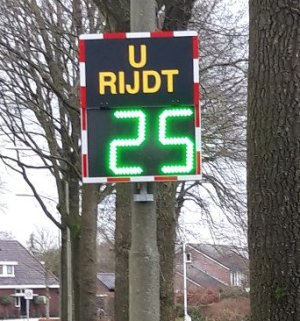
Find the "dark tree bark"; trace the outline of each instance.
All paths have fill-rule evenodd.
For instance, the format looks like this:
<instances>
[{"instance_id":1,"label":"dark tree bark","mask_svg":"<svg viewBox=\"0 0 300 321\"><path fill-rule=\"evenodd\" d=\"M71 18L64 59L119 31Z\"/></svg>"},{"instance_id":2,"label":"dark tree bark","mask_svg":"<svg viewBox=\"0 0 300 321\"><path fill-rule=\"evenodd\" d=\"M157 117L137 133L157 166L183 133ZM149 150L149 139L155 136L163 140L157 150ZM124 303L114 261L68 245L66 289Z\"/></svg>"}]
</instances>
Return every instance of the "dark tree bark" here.
<instances>
[{"instance_id":1,"label":"dark tree bark","mask_svg":"<svg viewBox=\"0 0 300 321\"><path fill-rule=\"evenodd\" d=\"M251 300L252 321L293 321L300 320L300 211L300 69L299 64L300 42L300 5L298 0L276 0L270 1L250 0L250 42L249 65L248 120L248 193L249 235Z\"/></svg>"},{"instance_id":2,"label":"dark tree bark","mask_svg":"<svg viewBox=\"0 0 300 321\"><path fill-rule=\"evenodd\" d=\"M131 196L132 198L131 186L127 184L116 184L116 216L115 239L115 295L114 316L116 321L129 321L129 252L131 244ZM129 0L108 1L98 0L94 0L94 2L98 7L105 19L106 23L105 32L130 32L130 4Z\"/></svg>"},{"instance_id":3,"label":"dark tree bark","mask_svg":"<svg viewBox=\"0 0 300 321\"><path fill-rule=\"evenodd\" d=\"M160 258L160 299L161 321L169 321L175 319L174 279L174 259L175 251L176 229L178 225L178 213L176 213L176 189L178 185L177 183L161 183L157 185L157 241ZM176 0L166 2L165 15L163 27L163 31L172 30L186 30L188 23L191 18L194 0Z\"/></svg>"},{"instance_id":4,"label":"dark tree bark","mask_svg":"<svg viewBox=\"0 0 300 321\"><path fill-rule=\"evenodd\" d=\"M131 243L131 186L127 184L116 184L116 217L115 240L115 295L114 316L116 321L125 321L129 320L129 251ZM94 4L98 7L106 22L105 31L108 32L130 32L130 4L129 0L120 0L116 1L93 0Z\"/></svg>"},{"instance_id":5,"label":"dark tree bark","mask_svg":"<svg viewBox=\"0 0 300 321\"><path fill-rule=\"evenodd\" d=\"M161 183L157 185L157 240L160 259L160 297L161 321L169 321L175 319L174 282L174 263L175 245L177 221L175 210L176 206L176 188L177 184L171 183Z\"/></svg>"},{"instance_id":6,"label":"dark tree bark","mask_svg":"<svg viewBox=\"0 0 300 321\"><path fill-rule=\"evenodd\" d=\"M117 194L116 201L116 217L115 240L115 321L125 321L129 320L129 252L131 244L131 196L132 198L131 186L127 184L117 184L116 189Z\"/></svg>"},{"instance_id":7,"label":"dark tree bark","mask_svg":"<svg viewBox=\"0 0 300 321\"><path fill-rule=\"evenodd\" d=\"M173 1L165 1L166 5L165 10L165 17L162 30L168 31L167 30L173 31L176 30L186 30L189 22L191 18L194 4L196 0L177 0Z\"/></svg>"},{"instance_id":8,"label":"dark tree bark","mask_svg":"<svg viewBox=\"0 0 300 321\"><path fill-rule=\"evenodd\" d=\"M76 232L74 228L70 230L71 244L71 253L72 260L71 258L72 270L72 283L73 305L74 309L73 314L73 320L76 321L80 321L80 293L81 295L80 286L80 260L77 258L81 257L80 248L80 237L79 230L80 224L76 227Z\"/></svg>"},{"instance_id":9,"label":"dark tree bark","mask_svg":"<svg viewBox=\"0 0 300 321\"><path fill-rule=\"evenodd\" d=\"M96 247L97 225L97 207L99 196L99 186L95 184L82 186L83 193L82 197L83 207L86 211L82 213L81 223L80 244L80 257L78 258L80 267L80 307L79 311L80 315L79 321L97 321L96 296L96 285L97 263Z\"/></svg>"},{"instance_id":10,"label":"dark tree bark","mask_svg":"<svg viewBox=\"0 0 300 321\"><path fill-rule=\"evenodd\" d=\"M68 307L66 303L68 299L67 295L68 293L67 277L68 273L66 261L66 260L61 259L67 257L67 229L66 225L63 221L62 223L63 227L61 230L61 247L60 274L60 317L63 319L67 320L68 316ZM62 216L62 221L65 219Z\"/></svg>"},{"instance_id":11,"label":"dark tree bark","mask_svg":"<svg viewBox=\"0 0 300 321\"><path fill-rule=\"evenodd\" d=\"M79 181L77 177L75 172L70 169L69 172L68 182L69 194L69 218L68 225L70 233L71 248L72 282L73 313L72 318L75 321L79 321L80 315L80 260L77 258L81 256L80 249L80 236L81 216L79 215L80 211L80 188ZM72 152L69 157L73 164L80 161ZM79 119L73 114L73 122L75 126L79 126ZM81 211L85 214L86 209L82 206ZM79 137L76 137L76 141L78 145ZM76 136L80 133L76 132ZM87 210L91 210L89 206Z\"/></svg>"},{"instance_id":12,"label":"dark tree bark","mask_svg":"<svg viewBox=\"0 0 300 321\"><path fill-rule=\"evenodd\" d=\"M130 29L130 0L94 0L94 2L98 7L100 11L103 15L105 19L106 23L106 32L128 32Z\"/></svg>"}]
</instances>

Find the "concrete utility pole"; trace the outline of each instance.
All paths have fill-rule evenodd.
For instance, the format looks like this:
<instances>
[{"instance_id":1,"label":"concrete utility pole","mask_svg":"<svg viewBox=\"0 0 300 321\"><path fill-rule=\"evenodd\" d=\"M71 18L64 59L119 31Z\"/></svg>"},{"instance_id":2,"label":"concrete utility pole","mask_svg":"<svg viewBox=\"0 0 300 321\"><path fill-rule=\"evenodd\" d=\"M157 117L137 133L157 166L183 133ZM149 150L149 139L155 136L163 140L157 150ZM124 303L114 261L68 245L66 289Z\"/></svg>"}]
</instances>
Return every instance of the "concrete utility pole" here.
<instances>
[{"instance_id":1,"label":"concrete utility pole","mask_svg":"<svg viewBox=\"0 0 300 321\"><path fill-rule=\"evenodd\" d=\"M141 183L133 185L132 218L132 237L131 248L129 258L129 321L160 321L160 304L159 295L160 291L159 284L159 255L157 246L156 227L157 216L156 215L155 188L155 183ZM130 4L131 20L131 32L144 32L155 31L156 27L156 17L155 8L156 4L155 0L131 0Z\"/></svg>"}]
</instances>

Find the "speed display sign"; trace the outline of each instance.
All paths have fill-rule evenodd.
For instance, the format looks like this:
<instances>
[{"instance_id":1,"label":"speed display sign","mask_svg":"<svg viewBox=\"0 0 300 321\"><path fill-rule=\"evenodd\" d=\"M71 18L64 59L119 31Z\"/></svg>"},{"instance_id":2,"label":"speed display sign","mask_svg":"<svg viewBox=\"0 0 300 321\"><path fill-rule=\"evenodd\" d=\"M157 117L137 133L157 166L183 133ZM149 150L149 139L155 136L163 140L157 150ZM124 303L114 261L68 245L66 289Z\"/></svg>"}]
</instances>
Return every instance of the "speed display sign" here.
<instances>
[{"instance_id":1,"label":"speed display sign","mask_svg":"<svg viewBox=\"0 0 300 321\"><path fill-rule=\"evenodd\" d=\"M117 34L91 34L81 35L79 41L80 61L81 109L82 137L82 161L83 183L137 181L141 182L179 180L196 180L201 178L201 155L200 151L201 141L198 68L198 41L196 32L180 32L125 33Z\"/></svg>"}]
</instances>

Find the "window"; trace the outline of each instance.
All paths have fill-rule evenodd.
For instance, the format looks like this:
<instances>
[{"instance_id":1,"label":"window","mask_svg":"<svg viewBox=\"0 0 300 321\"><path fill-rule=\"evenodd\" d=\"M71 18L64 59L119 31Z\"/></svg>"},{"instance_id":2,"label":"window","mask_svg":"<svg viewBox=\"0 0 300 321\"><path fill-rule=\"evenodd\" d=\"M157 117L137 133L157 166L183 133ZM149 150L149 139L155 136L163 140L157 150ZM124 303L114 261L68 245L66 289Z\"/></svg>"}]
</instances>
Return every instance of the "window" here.
<instances>
[{"instance_id":1,"label":"window","mask_svg":"<svg viewBox=\"0 0 300 321\"><path fill-rule=\"evenodd\" d=\"M11 262L1 261L0 264L0 277L14 277L15 275L15 265L17 265L17 262Z\"/></svg>"},{"instance_id":2,"label":"window","mask_svg":"<svg viewBox=\"0 0 300 321\"><path fill-rule=\"evenodd\" d=\"M14 266L12 265L7 265L7 275L14 275Z\"/></svg>"},{"instance_id":3,"label":"window","mask_svg":"<svg viewBox=\"0 0 300 321\"><path fill-rule=\"evenodd\" d=\"M187 263L191 263L192 260L191 253L187 252L189 253L186 253L186 261Z\"/></svg>"},{"instance_id":4,"label":"window","mask_svg":"<svg viewBox=\"0 0 300 321\"><path fill-rule=\"evenodd\" d=\"M25 295L24 294L24 289L16 289L15 292L15 307L20 307L21 305L21 296Z\"/></svg>"},{"instance_id":5,"label":"window","mask_svg":"<svg viewBox=\"0 0 300 321\"><path fill-rule=\"evenodd\" d=\"M244 275L242 273L238 271L233 271L235 272L231 272L231 285L234 286L241 286L242 284L243 279Z\"/></svg>"},{"instance_id":6,"label":"window","mask_svg":"<svg viewBox=\"0 0 300 321\"><path fill-rule=\"evenodd\" d=\"M16 296L15 299L15 307L20 307L21 305L21 301L19 296Z\"/></svg>"}]
</instances>

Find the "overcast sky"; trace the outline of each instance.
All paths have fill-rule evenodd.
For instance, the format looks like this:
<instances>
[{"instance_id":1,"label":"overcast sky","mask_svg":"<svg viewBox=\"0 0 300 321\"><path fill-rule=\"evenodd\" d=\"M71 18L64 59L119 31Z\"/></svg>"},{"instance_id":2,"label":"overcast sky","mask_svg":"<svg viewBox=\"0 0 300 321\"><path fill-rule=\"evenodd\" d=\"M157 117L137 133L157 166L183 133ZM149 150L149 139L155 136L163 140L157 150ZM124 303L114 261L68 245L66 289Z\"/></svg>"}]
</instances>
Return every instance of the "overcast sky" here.
<instances>
[{"instance_id":1,"label":"overcast sky","mask_svg":"<svg viewBox=\"0 0 300 321\"><path fill-rule=\"evenodd\" d=\"M30 234L38 228L44 227L52 231L54 237L58 237L58 231L54 224L48 219L41 209L38 203L32 195L32 193L26 185L21 176L5 169L3 164L1 164L1 179L3 182L2 192L0 196L1 209L0 216L0 232L7 232L11 233L13 238L19 240L24 246ZM40 183L39 185L43 187L43 195L48 197L55 198L55 189L47 184L48 180L42 174L39 179ZM56 215L55 204L53 201L53 213ZM21 195L29 195L27 196L19 196Z\"/></svg>"},{"instance_id":2,"label":"overcast sky","mask_svg":"<svg viewBox=\"0 0 300 321\"><path fill-rule=\"evenodd\" d=\"M32 193L28 188L20 175L14 174L6 169L2 163L0 165L1 181L5 184L1 187L0 202L1 206L0 219L0 232L7 232L11 233L13 237L25 245L25 244L29 237L30 233L34 232L37 228L46 227L53 232L54 237L57 237L58 231L54 224L46 217L34 197L31 197ZM48 197L55 199L55 190L53 186L49 185L49 180L43 174L39 173L36 177L42 187L42 194ZM187 220L189 222L196 222L195 226L201 230L201 240L209 240L209 234L203 225L204 224L197 223L200 218L200 214L196 216L194 212ZM247 0L237 1L238 5L245 6L248 2ZM30 196L17 196L21 194L27 194ZM52 213L56 214L55 206Z\"/></svg>"},{"instance_id":3,"label":"overcast sky","mask_svg":"<svg viewBox=\"0 0 300 321\"><path fill-rule=\"evenodd\" d=\"M21 242L24 246L29 238L30 234L38 229L43 228L50 230L54 238L58 238L59 232L55 225L48 219L42 210L23 180L18 174L5 170L2 164L2 178L4 181L4 192L1 194L0 199L2 211L0 213L0 232L6 232L11 233L12 237ZM190 235L187 239L188 242L209 242L211 239L208 229L201 218L199 209L189 209L187 205L184 211L185 222L187 223L186 228L188 234L190 230ZM55 198L55 188L47 185L47 180L40 173L40 184L43 188L43 195L44 195L50 198ZM53 213L59 217L55 208L56 204L52 202L54 206L53 209Z\"/></svg>"}]
</instances>

